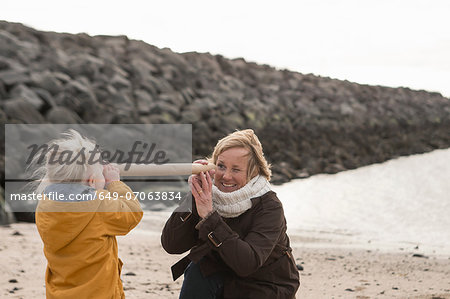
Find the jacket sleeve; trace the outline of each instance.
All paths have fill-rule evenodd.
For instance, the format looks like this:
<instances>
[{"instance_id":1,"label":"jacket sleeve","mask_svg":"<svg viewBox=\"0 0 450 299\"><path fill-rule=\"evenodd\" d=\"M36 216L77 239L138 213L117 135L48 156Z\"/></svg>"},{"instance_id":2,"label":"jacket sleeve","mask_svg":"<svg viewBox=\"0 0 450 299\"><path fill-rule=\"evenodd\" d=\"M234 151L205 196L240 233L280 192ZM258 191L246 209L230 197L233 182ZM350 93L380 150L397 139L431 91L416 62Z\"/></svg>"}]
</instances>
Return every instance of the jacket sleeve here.
<instances>
[{"instance_id":1,"label":"jacket sleeve","mask_svg":"<svg viewBox=\"0 0 450 299\"><path fill-rule=\"evenodd\" d=\"M130 188L124 183L120 181L116 181L110 183L107 187L108 190L103 190L98 193L97 199L102 201L99 215L102 217L105 229L107 235L125 235L133 229L139 223L143 216L143 212L139 202Z\"/></svg>"},{"instance_id":2,"label":"jacket sleeve","mask_svg":"<svg viewBox=\"0 0 450 299\"><path fill-rule=\"evenodd\" d=\"M266 261L272 252L284 227L284 214L281 203L273 200L268 200L261 209L255 212L251 229L246 236L242 238L228 226L216 211L204 221L199 227L199 238L209 243L213 250L217 251L225 263L239 276L244 277L248 276L258 270Z\"/></svg>"},{"instance_id":3,"label":"jacket sleeve","mask_svg":"<svg viewBox=\"0 0 450 299\"><path fill-rule=\"evenodd\" d=\"M191 194L188 194L183 200L179 207L175 210L167 221L163 229L161 237L161 243L166 252L170 254L181 254L191 249L198 241L198 232L195 227L199 220L194 201Z\"/></svg>"}]
</instances>

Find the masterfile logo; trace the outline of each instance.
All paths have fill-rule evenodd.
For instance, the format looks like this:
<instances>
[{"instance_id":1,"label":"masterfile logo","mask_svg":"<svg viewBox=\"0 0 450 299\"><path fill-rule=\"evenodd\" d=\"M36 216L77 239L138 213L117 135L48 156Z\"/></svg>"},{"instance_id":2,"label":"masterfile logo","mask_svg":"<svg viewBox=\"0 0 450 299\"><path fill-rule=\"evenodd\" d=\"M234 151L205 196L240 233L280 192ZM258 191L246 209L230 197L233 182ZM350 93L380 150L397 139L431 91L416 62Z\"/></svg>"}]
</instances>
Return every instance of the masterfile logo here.
<instances>
[{"instance_id":1,"label":"masterfile logo","mask_svg":"<svg viewBox=\"0 0 450 299\"><path fill-rule=\"evenodd\" d=\"M85 185L85 173L90 166L103 167L108 164L118 165L121 170L128 171L132 165L172 165L171 163L185 165L192 162L192 126L179 124L172 125L162 124L137 124L115 125L89 124L32 124L5 124L5 201L14 212L33 212L37 204L43 197L43 189L36 193L38 187L43 181L59 192L48 193L47 199L62 202L89 201L96 197L96 190L83 190L73 189L75 184ZM186 174L181 175L127 176L121 178L133 191L127 197L139 199L144 209L158 206L158 209L177 203L189 193ZM101 200L114 200L114 193L109 196L102 196ZM67 193L68 190L77 190L81 194ZM53 174L47 177L45 173ZM54 184L60 184L55 188Z\"/></svg>"}]
</instances>

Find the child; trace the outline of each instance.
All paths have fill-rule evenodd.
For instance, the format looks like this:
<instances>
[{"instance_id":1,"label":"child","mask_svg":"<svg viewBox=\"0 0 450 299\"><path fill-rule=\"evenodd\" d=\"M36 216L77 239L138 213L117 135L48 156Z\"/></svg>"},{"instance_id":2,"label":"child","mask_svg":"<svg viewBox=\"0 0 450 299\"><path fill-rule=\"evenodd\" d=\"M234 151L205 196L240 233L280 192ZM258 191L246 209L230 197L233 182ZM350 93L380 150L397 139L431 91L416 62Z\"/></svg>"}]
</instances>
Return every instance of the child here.
<instances>
[{"instance_id":1,"label":"child","mask_svg":"<svg viewBox=\"0 0 450 299\"><path fill-rule=\"evenodd\" d=\"M42 180L36 192L43 191L44 197L39 203L36 212L36 224L44 245L44 253L48 262L45 279L47 298L69 299L93 298L97 299L108 298L125 298L120 276L122 262L118 257L118 247L115 235L126 235L139 223L143 215L139 202L129 187L120 181L119 170L114 165L102 165L99 161L100 155L89 160L90 151L96 146L93 142L83 137L77 131L71 130L61 139L55 140L46 155L45 166L40 169ZM70 163L50 162L70 153L78 158Z\"/></svg>"}]
</instances>

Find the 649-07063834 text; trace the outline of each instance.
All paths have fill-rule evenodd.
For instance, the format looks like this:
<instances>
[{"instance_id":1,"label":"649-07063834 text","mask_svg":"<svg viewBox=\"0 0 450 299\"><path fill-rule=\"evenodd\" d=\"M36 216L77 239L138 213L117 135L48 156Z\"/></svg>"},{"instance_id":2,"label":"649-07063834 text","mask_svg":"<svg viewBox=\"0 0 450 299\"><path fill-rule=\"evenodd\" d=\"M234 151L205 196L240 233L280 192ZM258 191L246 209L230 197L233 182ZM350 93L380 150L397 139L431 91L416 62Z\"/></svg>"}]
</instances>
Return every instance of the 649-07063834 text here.
<instances>
[{"instance_id":1,"label":"649-07063834 text","mask_svg":"<svg viewBox=\"0 0 450 299\"><path fill-rule=\"evenodd\" d=\"M94 200L96 197L100 200L118 200L119 196L117 192L105 193L98 193L96 192L84 194L67 194L55 192L50 192L45 194L31 193L16 193L10 194L10 201L38 201L47 199L57 201L79 201ZM147 200L152 201L157 201L161 200L166 201L181 200L181 191L153 191L145 192L139 191L137 192L130 192L126 193L124 197L126 200L130 200L137 199L143 201Z\"/></svg>"}]
</instances>

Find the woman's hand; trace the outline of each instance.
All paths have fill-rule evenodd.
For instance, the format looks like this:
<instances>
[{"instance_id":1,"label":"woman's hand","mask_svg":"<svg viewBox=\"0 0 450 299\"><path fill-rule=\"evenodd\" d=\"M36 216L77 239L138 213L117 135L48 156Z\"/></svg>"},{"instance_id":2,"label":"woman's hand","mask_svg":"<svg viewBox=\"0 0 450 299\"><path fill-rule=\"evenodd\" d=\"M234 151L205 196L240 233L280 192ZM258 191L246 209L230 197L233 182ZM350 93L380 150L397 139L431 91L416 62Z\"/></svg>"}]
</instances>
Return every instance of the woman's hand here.
<instances>
[{"instance_id":1,"label":"woman's hand","mask_svg":"<svg viewBox=\"0 0 450 299\"><path fill-rule=\"evenodd\" d=\"M204 165L208 165L210 163L206 160L202 159L201 160L197 160L192 163L195 163ZM198 176L196 175L191 175L190 177L189 175L188 182L189 185L192 189L192 181L193 177ZM214 177L215 171L215 169L211 169L210 171L209 169L209 174L211 178Z\"/></svg>"},{"instance_id":2,"label":"woman's hand","mask_svg":"<svg viewBox=\"0 0 450 299\"><path fill-rule=\"evenodd\" d=\"M212 202L212 179L209 172L201 172L200 174L192 176L191 185L191 191L194 197L197 209L198 214L201 218L205 218L209 213L213 211Z\"/></svg>"}]
</instances>

